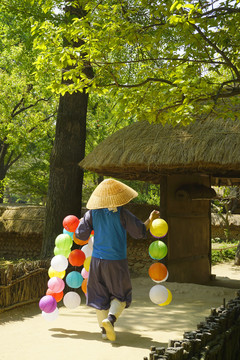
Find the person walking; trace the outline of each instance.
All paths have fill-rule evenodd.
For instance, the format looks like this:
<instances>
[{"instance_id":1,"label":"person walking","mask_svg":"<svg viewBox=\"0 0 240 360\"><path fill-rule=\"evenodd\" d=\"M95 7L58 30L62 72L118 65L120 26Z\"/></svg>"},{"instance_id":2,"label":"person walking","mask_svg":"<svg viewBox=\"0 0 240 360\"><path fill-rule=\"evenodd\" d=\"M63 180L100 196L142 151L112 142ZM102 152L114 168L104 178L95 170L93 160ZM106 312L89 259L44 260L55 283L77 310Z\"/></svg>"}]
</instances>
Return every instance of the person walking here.
<instances>
[{"instance_id":1,"label":"person walking","mask_svg":"<svg viewBox=\"0 0 240 360\"><path fill-rule=\"evenodd\" d=\"M133 238L137 239L146 237L146 232L149 228L152 221L160 216L159 211L154 210L150 213L149 217L144 223L123 206L130 202L133 198L137 197L138 193L130 187L121 182L114 179L105 179L97 186L90 197L86 206L88 210L80 221L79 225L75 232L75 236L82 240L87 240L94 229L94 241L87 286L86 304L96 309L97 318L102 334L102 338L112 341L116 341L116 334L114 329L114 325L124 309L130 306L132 299L132 288L127 258L127 232Z\"/></svg>"}]
</instances>

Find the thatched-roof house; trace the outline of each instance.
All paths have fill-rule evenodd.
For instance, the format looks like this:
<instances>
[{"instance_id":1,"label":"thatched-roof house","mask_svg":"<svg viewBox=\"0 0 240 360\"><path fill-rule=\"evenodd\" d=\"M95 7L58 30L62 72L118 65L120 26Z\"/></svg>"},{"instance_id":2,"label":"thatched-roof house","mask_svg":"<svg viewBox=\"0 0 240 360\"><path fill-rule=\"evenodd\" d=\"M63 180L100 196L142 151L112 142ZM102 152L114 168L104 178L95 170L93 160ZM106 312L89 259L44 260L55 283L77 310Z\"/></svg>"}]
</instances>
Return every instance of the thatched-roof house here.
<instances>
[{"instance_id":1,"label":"thatched-roof house","mask_svg":"<svg viewBox=\"0 0 240 360\"><path fill-rule=\"evenodd\" d=\"M84 168L97 173L110 176L120 177L123 179L135 179L159 183L159 177L163 175L182 174L190 174L199 173L209 175L213 178L212 181L216 182L218 178L223 178L232 179L231 183L240 183L240 124L239 120L234 120L208 119L206 120L200 120L188 126L177 126L173 128L171 125L151 124L145 121L135 123L118 131L106 139L91 152L80 164Z\"/></svg>"},{"instance_id":2,"label":"thatched-roof house","mask_svg":"<svg viewBox=\"0 0 240 360\"><path fill-rule=\"evenodd\" d=\"M2 205L0 207L0 257L14 258L29 257L35 257L39 256L41 250L43 229L44 225L45 207L25 205Z\"/></svg>"},{"instance_id":3,"label":"thatched-roof house","mask_svg":"<svg viewBox=\"0 0 240 360\"><path fill-rule=\"evenodd\" d=\"M211 216L210 199L215 198L215 192L210 185L235 185L240 183L240 123L236 112L236 120L208 119L199 119L187 127L156 124L150 124L146 122L135 123L118 131L106 139L81 161L80 166L91 171L107 176L111 176L121 179L132 179L159 183L161 188L160 203L161 216L169 223L169 231L166 240L168 247L167 264L171 281L204 283L211 279Z\"/></svg>"}]
</instances>

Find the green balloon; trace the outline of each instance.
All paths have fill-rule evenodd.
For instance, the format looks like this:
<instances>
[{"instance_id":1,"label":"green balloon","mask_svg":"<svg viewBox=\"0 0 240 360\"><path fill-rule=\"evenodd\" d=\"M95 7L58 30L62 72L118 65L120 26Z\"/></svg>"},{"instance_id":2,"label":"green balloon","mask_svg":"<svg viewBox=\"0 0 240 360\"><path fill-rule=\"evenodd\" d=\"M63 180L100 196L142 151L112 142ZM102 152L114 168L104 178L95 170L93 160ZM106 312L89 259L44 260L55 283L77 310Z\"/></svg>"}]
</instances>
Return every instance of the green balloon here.
<instances>
[{"instance_id":1,"label":"green balloon","mask_svg":"<svg viewBox=\"0 0 240 360\"><path fill-rule=\"evenodd\" d=\"M70 235L66 234L61 234L57 236L55 240L55 245L60 249L64 249L66 250L71 248L73 243L73 241Z\"/></svg>"},{"instance_id":2,"label":"green balloon","mask_svg":"<svg viewBox=\"0 0 240 360\"><path fill-rule=\"evenodd\" d=\"M160 260L164 258L167 254L167 247L165 243L159 240L155 240L157 241L152 242L149 247L149 254L152 259L156 260Z\"/></svg>"},{"instance_id":3,"label":"green balloon","mask_svg":"<svg viewBox=\"0 0 240 360\"><path fill-rule=\"evenodd\" d=\"M62 255L67 258L68 258L71 251L71 249L60 249L57 247L55 247L54 249L54 253L55 257L57 255Z\"/></svg>"}]
</instances>

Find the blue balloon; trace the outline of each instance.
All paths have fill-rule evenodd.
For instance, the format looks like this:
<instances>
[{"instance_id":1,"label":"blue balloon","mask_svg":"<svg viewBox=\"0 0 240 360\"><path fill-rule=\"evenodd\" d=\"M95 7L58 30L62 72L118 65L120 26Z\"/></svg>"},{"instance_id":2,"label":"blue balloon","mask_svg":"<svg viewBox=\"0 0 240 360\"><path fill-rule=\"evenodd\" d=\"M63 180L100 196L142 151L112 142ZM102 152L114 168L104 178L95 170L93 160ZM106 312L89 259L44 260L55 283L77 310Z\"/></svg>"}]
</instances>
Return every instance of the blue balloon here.
<instances>
[{"instance_id":1,"label":"blue balloon","mask_svg":"<svg viewBox=\"0 0 240 360\"><path fill-rule=\"evenodd\" d=\"M63 234L67 234L73 239L74 232L70 232L68 231L64 228L63 230Z\"/></svg>"},{"instance_id":2,"label":"blue balloon","mask_svg":"<svg viewBox=\"0 0 240 360\"><path fill-rule=\"evenodd\" d=\"M73 288L77 288L81 287L83 280L83 278L81 274L77 271L71 271L66 277L66 282L69 287Z\"/></svg>"}]
</instances>

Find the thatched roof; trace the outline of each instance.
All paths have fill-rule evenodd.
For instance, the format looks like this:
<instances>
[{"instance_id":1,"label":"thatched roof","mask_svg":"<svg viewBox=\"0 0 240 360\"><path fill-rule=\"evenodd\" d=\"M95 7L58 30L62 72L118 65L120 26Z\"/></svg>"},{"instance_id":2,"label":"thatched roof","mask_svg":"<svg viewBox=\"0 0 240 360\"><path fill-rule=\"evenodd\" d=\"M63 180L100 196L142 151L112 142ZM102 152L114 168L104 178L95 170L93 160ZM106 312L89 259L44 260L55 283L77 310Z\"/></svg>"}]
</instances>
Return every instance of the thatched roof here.
<instances>
[{"instance_id":1,"label":"thatched roof","mask_svg":"<svg viewBox=\"0 0 240 360\"><path fill-rule=\"evenodd\" d=\"M240 178L240 118L233 120L212 119L198 120L191 124L185 127L181 126L172 127L171 125L153 124L146 122L137 122L118 131L104 140L88 155L80 162L80 166L86 169L106 176L110 176L123 179L130 179L141 180L159 183L159 179L161 175L198 173L209 174L215 177Z\"/></svg>"},{"instance_id":2,"label":"thatched roof","mask_svg":"<svg viewBox=\"0 0 240 360\"><path fill-rule=\"evenodd\" d=\"M31 206L27 205L23 206L15 205L17 206L0 205L0 232L10 232L24 234L36 233L37 234L43 232L44 221L45 215L45 207L41 206Z\"/></svg>"}]
</instances>

